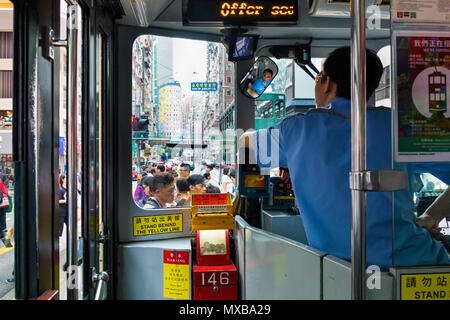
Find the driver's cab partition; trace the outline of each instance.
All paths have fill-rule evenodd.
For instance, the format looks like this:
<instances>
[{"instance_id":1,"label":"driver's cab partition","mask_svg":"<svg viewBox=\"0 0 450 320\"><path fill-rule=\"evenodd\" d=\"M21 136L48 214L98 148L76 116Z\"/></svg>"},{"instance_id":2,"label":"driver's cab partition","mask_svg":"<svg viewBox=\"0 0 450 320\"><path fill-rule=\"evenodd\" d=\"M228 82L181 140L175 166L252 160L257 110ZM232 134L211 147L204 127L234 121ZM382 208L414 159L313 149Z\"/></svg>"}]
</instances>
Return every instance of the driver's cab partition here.
<instances>
[{"instance_id":1,"label":"driver's cab partition","mask_svg":"<svg viewBox=\"0 0 450 320\"><path fill-rule=\"evenodd\" d=\"M351 263L320 251L301 243L273 233L250 226L246 221L237 215L235 219L236 226L234 232L234 236L236 252L236 264L239 274L239 290L240 298L244 300L262 299L343 300L351 300ZM408 298L415 298L405 296L407 291L402 289L401 282L406 277L416 278L433 272L446 273L450 272L450 267L437 267L391 268L389 272L379 272L369 267L369 272L366 276L366 298L370 300L392 300ZM448 294L436 290L435 295L441 295ZM266 295L270 292L270 296Z\"/></svg>"}]
</instances>

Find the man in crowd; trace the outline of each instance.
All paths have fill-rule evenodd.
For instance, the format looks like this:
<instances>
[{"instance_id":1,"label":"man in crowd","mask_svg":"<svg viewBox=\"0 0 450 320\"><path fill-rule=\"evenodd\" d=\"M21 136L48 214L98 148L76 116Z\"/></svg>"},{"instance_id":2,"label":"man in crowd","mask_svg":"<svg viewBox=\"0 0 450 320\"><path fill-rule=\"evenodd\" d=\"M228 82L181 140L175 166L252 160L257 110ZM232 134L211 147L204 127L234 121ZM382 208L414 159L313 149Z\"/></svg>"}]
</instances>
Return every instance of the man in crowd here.
<instances>
[{"instance_id":1,"label":"man in crowd","mask_svg":"<svg viewBox=\"0 0 450 320\"><path fill-rule=\"evenodd\" d=\"M164 172L161 173L155 173L155 174L149 188L150 188L151 196L145 202L143 206L144 209L153 209L166 208L168 204L174 203L175 193L175 187L174 178L172 174Z\"/></svg>"},{"instance_id":2,"label":"man in crowd","mask_svg":"<svg viewBox=\"0 0 450 320\"><path fill-rule=\"evenodd\" d=\"M189 191L191 195L194 194L201 194L206 193L206 184L203 176L197 174L193 174L187 179L188 185L190 190Z\"/></svg>"},{"instance_id":3,"label":"man in crowd","mask_svg":"<svg viewBox=\"0 0 450 320\"><path fill-rule=\"evenodd\" d=\"M165 166L161 164L157 165L155 172L158 173L166 172L165 171Z\"/></svg>"},{"instance_id":4,"label":"man in crowd","mask_svg":"<svg viewBox=\"0 0 450 320\"><path fill-rule=\"evenodd\" d=\"M190 175L190 165L186 163L182 163L180 166L179 170L180 178L188 179Z\"/></svg>"}]
</instances>

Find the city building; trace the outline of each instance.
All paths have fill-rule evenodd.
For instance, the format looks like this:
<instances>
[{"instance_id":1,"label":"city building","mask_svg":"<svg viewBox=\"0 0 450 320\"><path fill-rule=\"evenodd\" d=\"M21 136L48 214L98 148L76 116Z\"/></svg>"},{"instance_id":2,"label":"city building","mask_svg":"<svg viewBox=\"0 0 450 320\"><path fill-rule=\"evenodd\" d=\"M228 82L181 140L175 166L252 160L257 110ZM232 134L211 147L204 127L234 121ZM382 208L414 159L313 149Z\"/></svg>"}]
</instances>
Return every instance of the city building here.
<instances>
[{"instance_id":1,"label":"city building","mask_svg":"<svg viewBox=\"0 0 450 320\"><path fill-rule=\"evenodd\" d=\"M199 92L195 92L184 96L182 106L182 132L183 142L188 143L192 143L201 144L204 139L204 124L202 120L204 111L204 107L206 102L208 93Z\"/></svg>"},{"instance_id":2,"label":"city building","mask_svg":"<svg viewBox=\"0 0 450 320\"><path fill-rule=\"evenodd\" d=\"M6 2L2 2L0 5L0 84L0 158L2 170L4 166L4 161L11 162L12 160L12 127L13 105L13 4Z\"/></svg>"},{"instance_id":3,"label":"city building","mask_svg":"<svg viewBox=\"0 0 450 320\"><path fill-rule=\"evenodd\" d=\"M234 102L235 94L235 85L234 64L228 60L228 56L225 47L221 44L208 42L207 47L207 69L206 82L216 82L219 90L205 93L205 111L202 115L203 129L203 139L209 146L207 152L211 158L210 161L219 161L220 157L221 144L219 123L221 114Z\"/></svg>"},{"instance_id":4,"label":"city building","mask_svg":"<svg viewBox=\"0 0 450 320\"><path fill-rule=\"evenodd\" d=\"M133 114L136 118L146 117L149 121L149 131L156 132L158 115L157 117L157 107L154 101L154 66L153 68L154 60L154 50L152 40L152 36L144 35L137 38L133 47L133 65L132 86L133 90L132 94Z\"/></svg>"},{"instance_id":5,"label":"city building","mask_svg":"<svg viewBox=\"0 0 450 320\"><path fill-rule=\"evenodd\" d=\"M183 133L181 125L183 121L181 109L181 87L180 83L172 78L169 82L160 86L159 89L159 127L158 131L159 135L169 138L173 141L181 141Z\"/></svg>"}]
</instances>

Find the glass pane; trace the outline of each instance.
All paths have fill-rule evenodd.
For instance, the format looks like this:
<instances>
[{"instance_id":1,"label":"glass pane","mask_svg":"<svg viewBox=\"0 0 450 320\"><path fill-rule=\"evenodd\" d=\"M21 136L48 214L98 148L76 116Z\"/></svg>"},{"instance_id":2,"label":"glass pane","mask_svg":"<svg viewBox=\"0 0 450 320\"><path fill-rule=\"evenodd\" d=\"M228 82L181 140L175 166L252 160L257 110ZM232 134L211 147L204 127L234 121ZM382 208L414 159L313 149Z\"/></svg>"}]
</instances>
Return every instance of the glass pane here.
<instances>
[{"instance_id":1,"label":"glass pane","mask_svg":"<svg viewBox=\"0 0 450 320\"><path fill-rule=\"evenodd\" d=\"M414 192L414 198L415 216L420 217L425 211L448 187L448 185L436 177L429 173L422 173L417 176L418 191ZM442 235L450 235L450 226L447 220L449 218L445 218L440 221L439 226L441 230Z\"/></svg>"},{"instance_id":2,"label":"glass pane","mask_svg":"<svg viewBox=\"0 0 450 320\"><path fill-rule=\"evenodd\" d=\"M100 33L98 36L98 45L97 66L98 70L97 73L98 77L97 92L97 142L97 154L98 160L97 177L96 177L98 185L97 193L98 205L98 224L96 227L97 236L101 236L103 233L103 196L102 198L103 190L102 160L103 162L102 153L102 120L103 98L103 82L104 66L105 60L103 56L106 52L103 49L107 43L103 40L104 36ZM104 248L103 243L99 242L98 253L98 272L104 272L103 259Z\"/></svg>"},{"instance_id":3,"label":"glass pane","mask_svg":"<svg viewBox=\"0 0 450 320\"><path fill-rule=\"evenodd\" d=\"M407 35L398 34L393 37L395 48L393 60L396 72L393 76L395 87L393 101L398 104L394 110L393 143L395 154L393 160L393 169L407 171L409 184L407 189L393 192L394 199L393 226L393 266L417 266L446 265L450 264L448 242L444 237L445 233L437 231L438 223L447 224L441 218L435 219L428 219L424 213L427 209L446 188L450 181L449 145L448 141L450 124L444 105L440 100L445 88L443 75L448 74L445 50L437 50L433 54L428 53L427 49L417 50L416 45L424 41L438 41L437 38L413 34ZM409 63L412 57L417 61L431 57L433 61L432 66L419 63Z\"/></svg>"},{"instance_id":4,"label":"glass pane","mask_svg":"<svg viewBox=\"0 0 450 320\"><path fill-rule=\"evenodd\" d=\"M206 192L203 184L219 187L220 179L220 163L223 151L224 131L220 127L220 117L234 105L234 65L228 62L226 50L222 44L203 41L146 35L137 38L133 46L132 103L132 165L131 172L133 197L137 205L146 209L174 206L190 206L190 194L198 192ZM187 185L189 176L191 185ZM227 118L228 124L233 121Z\"/></svg>"},{"instance_id":5,"label":"glass pane","mask_svg":"<svg viewBox=\"0 0 450 320\"><path fill-rule=\"evenodd\" d=\"M226 242L226 234L225 230L205 230L200 232L200 255L222 255L227 253Z\"/></svg>"},{"instance_id":6,"label":"glass pane","mask_svg":"<svg viewBox=\"0 0 450 320\"><path fill-rule=\"evenodd\" d=\"M78 227L77 225L78 239L78 259L82 259L83 245L82 236L83 232L82 213L82 185L83 187L82 178L82 170L83 172L82 163L83 163L82 158L83 157L82 150L83 150L82 133L83 124L82 117L83 112L82 99L83 60L82 50L83 46L82 37L83 32L82 27L82 12L81 7L77 5L77 19L78 37L77 44L78 42L77 53L78 57L77 62L77 75L78 73L77 90L78 95L77 104L77 181L77 219ZM78 292L78 299L83 299L83 292L82 288L83 282L82 275L83 277L83 264L77 267L78 282L77 286Z\"/></svg>"},{"instance_id":7,"label":"glass pane","mask_svg":"<svg viewBox=\"0 0 450 320\"><path fill-rule=\"evenodd\" d=\"M59 166L60 170L59 184L60 208L59 226L60 270L60 299L67 299L67 288L69 287L68 276L68 271L76 271L75 283L70 285L74 289L78 289L79 299L82 299L82 264L79 266L71 266L68 260L67 251L68 238L71 235L67 234L68 218L68 194L67 190L68 158L67 150L68 132L68 123L67 118L69 105L67 97L68 87L68 83L67 74L68 70L67 59L67 51L64 47L59 50L60 80L60 134ZM77 29L78 27L77 68L78 80L76 84L78 97L77 102L77 126L76 131L77 139L76 143L77 161L76 167L77 209L77 228L78 250L78 260L82 255L82 223L81 219L82 215L82 111L82 73L83 69L82 52L82 21L81 8L77 5ZM60 25L62 37L70 34L67 30L68 16L68 5L65 0L61 0Z\"/></svg>"},{"instance_id":8,"label":"glass pane","mask_svg":"<svg viewBox=\"0 0 450 320\"><path fill-rule=\"evenodd\" d=\"M13 4L7 0L0 3L0 18L3 28L0 32L0 142L0 245L0 300L8 300L16 298L14 288L15 284L13 271L15 262L14 257L14 247L15 243L14 234L14 165L12 161L12 141L13 93L13 15L14 11Z\"/></svg>"},{"instance_id":9,"label":"glass pane","mask_svg":"<svg viewBox=\"0 0 450 320\"><path fill-rule=\"evenodd\" d=\"M67 112L67 51L65 47L61 47L56 53L55 59L55 64L58 63L60 72L59 77L59 119L59 170L60 174L59 179L59 242L60 290L60 299L66 299L67 295L66 291L67 285L66 281L67 277L66 269L67 265L67 228L68 224L67 193ZM68 7L66 2L62 0L60 2L61 7L60 16L60 34L64 40L67 36L67 13Z\"/></svg>"}]
</instances>

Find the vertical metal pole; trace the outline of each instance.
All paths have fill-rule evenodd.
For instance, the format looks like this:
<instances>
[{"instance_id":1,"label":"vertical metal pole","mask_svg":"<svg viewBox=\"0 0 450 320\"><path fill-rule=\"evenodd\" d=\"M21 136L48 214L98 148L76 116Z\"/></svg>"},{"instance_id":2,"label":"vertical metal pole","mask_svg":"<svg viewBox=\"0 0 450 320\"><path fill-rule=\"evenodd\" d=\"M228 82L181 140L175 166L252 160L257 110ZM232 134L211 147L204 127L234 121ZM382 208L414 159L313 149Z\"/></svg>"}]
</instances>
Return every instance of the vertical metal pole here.
<instances>
[{"instance_id":1,"label":"vertical metal pole","mask_svg":"<svg viewBox=\"0 0 450 320\"><path fill-rule=\"evenodd\" d=\"M68 203L68 235L67 252L69 264L68 270L67 295L67 300L75 300L79 297L77 288L78 283L75 272L78 260L78 237L77 214L77 199L78 195L77 184L77 143L78 113L77 115L78 99L77 82L78 74L77 70L78 66L78 37L77 14L77 5L71 5L69 8L69 15L68 24L69 28L68 47L68 66L69 78L68 91L69 95L68 116L68 143L67 147L68 163L68 177L67 181Z\"/></svg>"},{"instance_id":2,"label":"vertical metal pole","mask_svg":"<svg viewBox=\"0 0 450 320\"><path fill-rule=\"evenodd\" d=\"M352 28L351 41L351 114L352 172L361 172L366 170L366 75L365 62L365 0L352 0L351 5ZM357 300L364 299L365 287L366 239L366 195L365 191L357 190L352 190L352 295L352 299Z\"/></svg>"}]
</instances>

